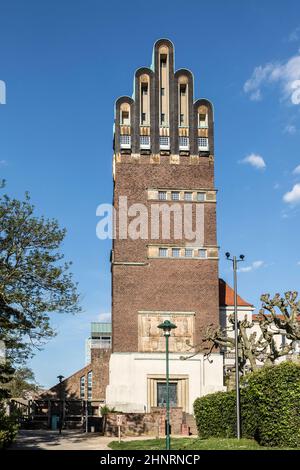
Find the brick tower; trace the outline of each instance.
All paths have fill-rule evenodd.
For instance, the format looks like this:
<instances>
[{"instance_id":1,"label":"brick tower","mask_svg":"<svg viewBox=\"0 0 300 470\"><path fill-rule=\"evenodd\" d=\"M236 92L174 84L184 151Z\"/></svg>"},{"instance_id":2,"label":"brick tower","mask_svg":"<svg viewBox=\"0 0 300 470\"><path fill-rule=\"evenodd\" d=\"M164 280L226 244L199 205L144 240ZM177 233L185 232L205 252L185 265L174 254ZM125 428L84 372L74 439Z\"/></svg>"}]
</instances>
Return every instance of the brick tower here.
<instances>
[{"instance_id":1,"label":"brick tower","mask_svg":"<svg viewBox=\"0 0 300 470\"><path fill-rule=\"evenodd\" d=\"M115 114L113 171L114 177L115 237L112 252L112 354L110 368L110 383L107 390L107 402L128 410L142 410L157 406L164 395L164 339L157 325L166 319L171 320L177 327L170 339L171 357L171 370L174 385L173 402L189 411L194 396L198 396L206 390L222 389L222 360L217 353L213 366L206 362L210 383L203 384L204 364L203 355L199 354L193 360L188 358L200 344L206 325L219 323L218 250L216 236L216 191L214 185L214 137L212 104L206 99L193 100L193 75L189 70L181 69L174 73L174 46L168 39L161 39L154 44L152 68L140 68L135 73L133 98L122 96L116 102ZM200 376L196 387L193 383L192 374ZM188 229L186 219L193 217Z\"/></svg>"}]
</instances>

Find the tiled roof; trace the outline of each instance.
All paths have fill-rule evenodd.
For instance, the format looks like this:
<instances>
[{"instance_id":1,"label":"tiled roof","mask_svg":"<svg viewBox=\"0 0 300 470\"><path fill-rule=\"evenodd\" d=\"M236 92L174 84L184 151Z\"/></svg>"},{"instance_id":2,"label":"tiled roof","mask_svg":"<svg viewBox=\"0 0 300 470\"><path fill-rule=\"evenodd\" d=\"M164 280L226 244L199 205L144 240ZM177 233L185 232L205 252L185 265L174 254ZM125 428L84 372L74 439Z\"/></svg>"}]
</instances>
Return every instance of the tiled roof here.
<instances>
[{"instance_id":1,"label":"tiled roof","mask_svg":"<svg viewBox=\"0 0 300 470\"><path fill-rule=\"evenodd\" d=\"M219 279L219 305L222 306L234 306L234 291L223 279ZM238 295L237 298L237 305L240 306L244 306L253 307L253 305L249 303L242 298Z\"/></svg>"}]
</instances>

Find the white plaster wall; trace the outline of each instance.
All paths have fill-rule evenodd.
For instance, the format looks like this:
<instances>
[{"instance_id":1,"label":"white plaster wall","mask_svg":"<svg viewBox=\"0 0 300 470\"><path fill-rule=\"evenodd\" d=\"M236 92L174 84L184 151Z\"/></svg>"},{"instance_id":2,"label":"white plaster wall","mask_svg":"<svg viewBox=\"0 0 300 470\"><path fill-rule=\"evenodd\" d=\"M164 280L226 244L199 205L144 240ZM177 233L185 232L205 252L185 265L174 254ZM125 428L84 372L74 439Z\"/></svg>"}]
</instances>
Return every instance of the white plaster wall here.
<instances>
[{"instance_id":1,"label":"white plaster wall","mask_svg":"<svg viewBox=\"0 0 300 470\"><path fill-rule=\"evenodd\" d=\"M108 406L113 407L121 411L136 412L151 411L147 409L147 375L165 374L165 354L157 353L112 353L110 360L109 384L106 393L106 401ZM223 383L223 356L219 354L211 354L211 363L200 354L186 360L181 360L180 357L189 355L170 353L170 375L177 375L181 374L188 375L189 379L189 412L193 414L193 404L196 398L216 391L225 390Z\"/></svg>"}]
</instances>

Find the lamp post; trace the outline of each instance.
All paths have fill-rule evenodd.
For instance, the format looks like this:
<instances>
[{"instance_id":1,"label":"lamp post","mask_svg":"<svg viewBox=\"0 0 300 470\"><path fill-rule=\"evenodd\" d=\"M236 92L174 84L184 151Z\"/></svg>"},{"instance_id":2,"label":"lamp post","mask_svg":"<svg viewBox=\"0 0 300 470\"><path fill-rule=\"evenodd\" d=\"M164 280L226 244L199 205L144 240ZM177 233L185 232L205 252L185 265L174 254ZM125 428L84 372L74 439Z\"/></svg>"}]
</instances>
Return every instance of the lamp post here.
<instances>
[{"instance_id":1,"label":"lamp post","mask_svg":"<svg viewBox=\"0 0 300 470\"><path fill-rule=\"evenodd\" d=\"M170 450L170 402L169 379L169 338L172 330L178 327L172 323L168 320L165 320L164 322L158 325L158 328L162 329L166 340L166 389L167 393L166 406L166 450Z\"/></svg>"},{"instance_id":2,"label":"lamp post","mask_svg":"<svg viewBox=\"0 0 300 470\"><path fill-rule=\"evenodd\" d=\"M63 424L63 394L62 385L62 381L64 378L64 376L62 375L58 375L57 377L59 380L59 385L60 403L60 409L59 426L59 433L60 435L62 430Z\"/></svg>"},{"instance_id":3,"label":"lamp post","mask_svg":"<svg viewBox=\"0 0 300 470\"><path fill-rule=\"evenodd\" d=\"M240 406L240 396L239 373L239 367L238 344L238 325L237 302L237 263L243 261L245 257L244 255L240 255L238 260L236 256L230 257L231 256L228 251L225 255L227 260L231 261L233 265L234 281L234 319L235 341L235 378L236 400L236 429L237 439L241 439L241 429Z\"/></svg>"}]
</instances>

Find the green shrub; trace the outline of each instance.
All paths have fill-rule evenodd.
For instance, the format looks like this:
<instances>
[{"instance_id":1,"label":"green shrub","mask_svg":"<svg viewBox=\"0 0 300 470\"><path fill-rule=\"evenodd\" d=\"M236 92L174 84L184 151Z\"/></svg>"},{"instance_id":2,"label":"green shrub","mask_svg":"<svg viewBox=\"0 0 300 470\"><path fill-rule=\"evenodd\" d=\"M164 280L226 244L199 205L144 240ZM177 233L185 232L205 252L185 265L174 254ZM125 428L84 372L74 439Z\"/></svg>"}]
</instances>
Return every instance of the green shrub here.
<instances>
[{"instance_id":1,"label":"green shrub","mask_svg":"<svg viewBox=\"0 0 300 470\"><path fill-rule=\"evenodd\" d=\"M285 362L278 365L266 367L248 375L242 382L241 393L241 409L242 431L243 437L255 438L263 446L281 446L300 447L300 365L289 362ZM197 399L194 404L194 409L199 435L203 437L234 437L236 430L236 412L235 391L229 392L218 392Z\"/></svg>"},{"instance_id":2,"label":"green shrub","mask_svg":"<svg viewBox=\"0 0 300 470\"><path fill-rule=\"evenodd\" d=\"M215 437L235 437L235 397L234 392L218 392L197 399L194 404L194 409L199 435L204 438Z\"/></svg>"},{"instance_id":3,"label":"green shrub","mask_svg":"<svg viewBox=\"0 0 300 470\"><path fill-rule=\"evenodd\" d=\"M276 366L266 367L250 375L246 384L245 390L248 402L252 399L256 411L258 423L255 436L261 445L270 446L281 446L300 447L300 365L290 362L285 362ZM244 417L242 412L243 418L248 419L247 415Z\"/></svg>"},{"instance_id":4,"label":"green shrub","mask_svg":"<svg viewBox=\"0 0 300 470\"><path fill-rule=\"evenodd\" d=\"M4 406L3 402L0 401L0 449L7 447L12 443L16 436L19 428L18 424L16 424L16 420L15 416L7 416L4 411Z\"/></svg>"}]
</instances>

